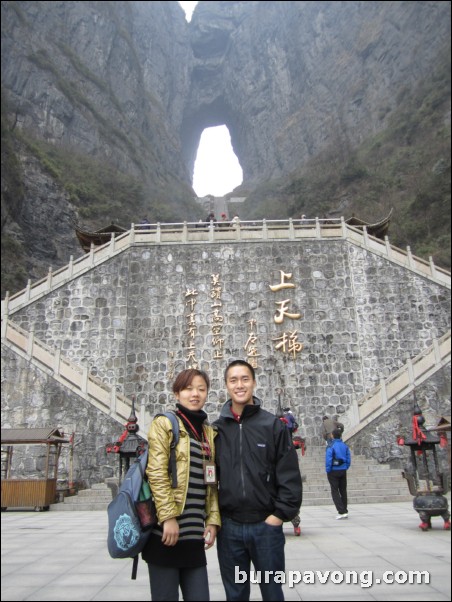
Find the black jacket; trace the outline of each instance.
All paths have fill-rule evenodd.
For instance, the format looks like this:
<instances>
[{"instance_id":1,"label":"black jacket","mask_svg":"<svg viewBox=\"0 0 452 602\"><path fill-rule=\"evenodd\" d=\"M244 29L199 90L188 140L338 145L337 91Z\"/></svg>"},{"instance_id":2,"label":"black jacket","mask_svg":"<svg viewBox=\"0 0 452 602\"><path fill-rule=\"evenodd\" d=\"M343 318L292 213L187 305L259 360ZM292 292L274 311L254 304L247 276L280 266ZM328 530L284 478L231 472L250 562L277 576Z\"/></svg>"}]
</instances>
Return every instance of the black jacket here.
<instances>
[{"instance_id":1,"label":"black jacket","mask_svg":"<svg viewBox=\"0 0 452 602\"><path fill-rule=\"evenodd\" d=\"M273 514L284 521L289 521L297 515L302 501L302 484L297 455L287 428L276 416L261 408L261 401L254 397L254 404L245 406L239 422L235 420L231 412L231 400L227 401L223 407L219 419L212 425L218 430L218 435L215 439L219 482L219 505L221 514L243 523L263 521L268 515Z\"/></svg>"}]
</instances>

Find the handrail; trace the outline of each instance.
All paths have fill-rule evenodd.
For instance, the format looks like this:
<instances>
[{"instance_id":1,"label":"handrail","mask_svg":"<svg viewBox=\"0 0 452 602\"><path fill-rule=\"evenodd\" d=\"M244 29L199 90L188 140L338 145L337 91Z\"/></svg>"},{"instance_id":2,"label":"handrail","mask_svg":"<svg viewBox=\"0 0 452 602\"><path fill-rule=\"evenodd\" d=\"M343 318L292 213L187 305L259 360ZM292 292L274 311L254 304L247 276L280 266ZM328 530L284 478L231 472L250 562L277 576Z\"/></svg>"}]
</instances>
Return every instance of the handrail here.
<instances>
[{"instance_id":1,"label":"handrail","mask_svg":"<svg viewBox=\"0 0 452 602\"><path fill-rule=\"evenodd\" d=\"M269 240L305 240L314 239L329 240L342 239L353 243L434 281L439 284L450 288L451 275L449 271L435 265L431 256L428 262L411 254L410 247L405 251L389 244L388 237L383 241L368 234L366 228L360 228L346 224L344 218L295 220L291 218L287 220L270 220L242 221L238 226L231 223L225 227L222 223L209 222L210 224L195 222L146 224L145 226L132 224L130 230L119 235L113 232L110 242L98 247L91 246L90 252L75 259L71 256L67 265L55 271L50 268L47 276L32 284L28 281L26 288L11 296L8 292L2 303L2 316L7 317L18 310L95 267L132 246L178 244L261 242Z\"/></svg>"},{"instance_id":2,"label":"handrail","mask_svg":"<svg viewBox=\"0 0 452 602\"><path fill-rule=\"evenodd\" d=\"M2 320L2 342L7 343L17 352L21 352L21 355L35 361L39 367L47 369L57 381L83 397L103 412L122 424L129 419L133 402L125 396L117 392L114 386L109 385L89 373L87 367L80 367L61 355L60 349L53 349L35 337L33 332L28 332L16 324L10 321L4 324ZM141 424L145 423L144 416L140 416Z\"/></svg>"},{"instance_id":3,"label":"handrail","mask_svg":"<svg viewBox=\"0 0 452 602\"><path fill-rule=\"evenodd\" d=\"M342 438L349 439L408 394L438 370L450 362L451 354L451 332L449 331L439 339L434 339L433 344L413 359L408 359L405 365L385 379L381 379L380 383L359 400L355 401L353 406L343 417L348 426Z\"/></svg>"}]
</instances>

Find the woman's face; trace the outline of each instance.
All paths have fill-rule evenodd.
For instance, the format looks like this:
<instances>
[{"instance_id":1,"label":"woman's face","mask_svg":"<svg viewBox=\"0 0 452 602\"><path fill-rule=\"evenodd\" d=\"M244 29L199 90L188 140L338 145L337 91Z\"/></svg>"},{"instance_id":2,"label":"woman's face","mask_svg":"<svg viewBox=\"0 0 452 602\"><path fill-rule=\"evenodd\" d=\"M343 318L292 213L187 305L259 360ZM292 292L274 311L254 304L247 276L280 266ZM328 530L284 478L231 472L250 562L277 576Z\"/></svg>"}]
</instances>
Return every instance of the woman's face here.
<instances>
[{"instance_id":1,"label":"woman's face","mask_svg":"<svg viewBox=\"0 0 452 602\"><path fill-rule=\"evenodd\" d=\"M193 379L189 385L174 395L181 405L186 408L193 411L198 411L202 409L207 399L208 391L207 385L205 381L201 376L197 375Z\"/></svg>"}]
</instances>

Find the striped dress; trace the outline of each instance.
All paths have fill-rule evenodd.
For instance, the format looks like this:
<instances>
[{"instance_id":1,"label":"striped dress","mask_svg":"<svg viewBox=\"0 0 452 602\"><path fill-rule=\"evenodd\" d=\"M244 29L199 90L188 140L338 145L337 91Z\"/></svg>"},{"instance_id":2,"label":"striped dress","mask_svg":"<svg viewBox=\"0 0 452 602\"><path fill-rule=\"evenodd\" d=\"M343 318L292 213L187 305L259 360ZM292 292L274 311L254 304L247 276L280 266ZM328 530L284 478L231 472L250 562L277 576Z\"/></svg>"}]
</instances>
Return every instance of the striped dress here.
<instances>
[{"instance_id":1,"label":"striped dress","mask_svg":"<svg viewBox=\"0 0 452 602\"><path fill-rule=\"evenodd\" d=\"M188 489L185 507L181 515L177 519L180 527L178 543L174 546L165 546L162 542L163 527L158 525L154 528L147 544L142 554L143 559L155 565L178 568L194 568L206 565L206 559L203 535L204 534L206 513L205 509L206 489L203 472L203 458L200 442L195 439L191 429L187 429L190 439L190 468Z\"/></svg>"}]
</instances>

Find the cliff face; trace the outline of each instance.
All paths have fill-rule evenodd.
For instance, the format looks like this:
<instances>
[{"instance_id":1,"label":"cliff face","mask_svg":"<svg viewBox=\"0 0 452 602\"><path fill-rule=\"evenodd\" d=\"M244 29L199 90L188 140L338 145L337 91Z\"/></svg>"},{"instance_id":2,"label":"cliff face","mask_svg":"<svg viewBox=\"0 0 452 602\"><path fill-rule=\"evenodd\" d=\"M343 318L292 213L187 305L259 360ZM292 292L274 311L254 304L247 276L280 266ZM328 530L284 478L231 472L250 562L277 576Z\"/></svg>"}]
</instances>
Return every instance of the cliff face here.
<instances>
[{"instance_id":1,"label":"cliff face","mask_svg":"<svg viewBox=\"0 0 452 602\"><path fill-rule=\"evenodd\" d=\"M23 256L22 275L35 278L46 273L50 261L55 268L68 262L68 253L80 254L71 225L74 219L99 227L114 219L126 226L147 214L152 219L197 219L191 180L200 135L205 127L226 124L244 173L243 190L251 191L265 181L288 176L328 148L344 156L362 141L386 127L406 92L435 68L438 54L450 40L450 2L199 2L190 24L177 2L6 2L2 2L2 133L5 143L2 153L2 240L13 257Z\"/></svg>"},{"instance_id":2,"label":"cliff face","mask_svg":"<svg viewBox=\"0 0 452 602\"><path fill-rule=\"evenodd\" d=\"M186 179L188 174L178 159L179 141L176 135L189 85L189 64L186 60L188 35L182 10L173 2L2 2L2 83L16 117L16 125L54 144L72 147L85 154L106 160L129 173L146 173L146 151L164 172Z\"/></svg>"},{"instance_id":3,"label":"cliff face","mask_svg":"<svg viewBox=\"0 0 452 602\"><path fill-rule=\"evenodd\" d=\"M398 105L398 95L404 87L411 87L433 68L438 54L450 36L449 7L441 2L201 2L190 24L190 38L195 60L184 124L188 134L182 137L188 160L193 161L199 135L205 127L226 123L230 131L233 145L243 169L245 187L289 173L332 144L339 149L352 148L370 134L384 128L391 113Z\"/></svg>"}]
</instances>

